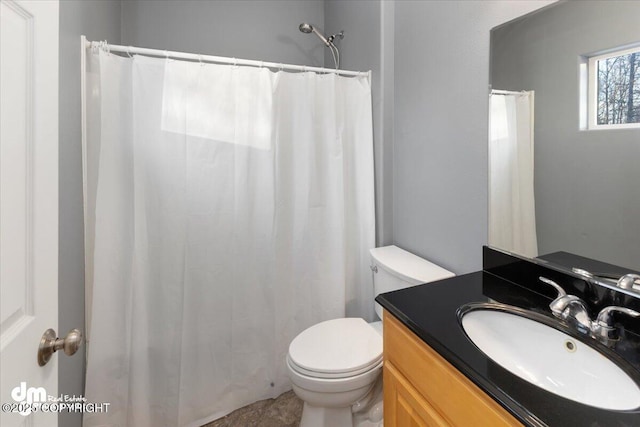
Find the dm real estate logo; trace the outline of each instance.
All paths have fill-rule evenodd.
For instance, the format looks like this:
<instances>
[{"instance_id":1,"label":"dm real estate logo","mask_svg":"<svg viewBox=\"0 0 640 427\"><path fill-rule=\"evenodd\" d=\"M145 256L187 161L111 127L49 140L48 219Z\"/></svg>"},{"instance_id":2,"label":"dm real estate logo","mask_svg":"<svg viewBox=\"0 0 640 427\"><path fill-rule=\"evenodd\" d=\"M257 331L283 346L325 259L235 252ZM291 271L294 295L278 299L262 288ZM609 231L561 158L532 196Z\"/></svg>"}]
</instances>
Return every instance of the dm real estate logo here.
<instances>
[{"instance_id":1,"label":"dm real estate logo","mask_svg":"<svg viewBox=\"0 0 640 427\"><path fill-rule=\"evenodd\" d=\"M48 395L44 387L27 387L27 383L23 381L17 386L12 389L10 394L14 403L2 402L2 412L11 412L26 416L34 412L47 412L54 413L63 412L96 413L101 412L105 413L109 411L110 402L94 403L88 402L84 396L72 396L64 394L60 395L59 397Z\"/></svg>"},{"instance_id":2,"label":"dm real estate logo","mask_svg":"<svg viewBox=\"0 0 640 427\"><path fill-rule=\"evenodd\" d=\"M31 413L36 403L37 404L47 402L47 393L44 387L27 387L26 382L21 382L20 385L12 389L11 396L14 401L18 403L26 403L18 412L22 415L27 415Z\"/></svg>"}]
</instances>

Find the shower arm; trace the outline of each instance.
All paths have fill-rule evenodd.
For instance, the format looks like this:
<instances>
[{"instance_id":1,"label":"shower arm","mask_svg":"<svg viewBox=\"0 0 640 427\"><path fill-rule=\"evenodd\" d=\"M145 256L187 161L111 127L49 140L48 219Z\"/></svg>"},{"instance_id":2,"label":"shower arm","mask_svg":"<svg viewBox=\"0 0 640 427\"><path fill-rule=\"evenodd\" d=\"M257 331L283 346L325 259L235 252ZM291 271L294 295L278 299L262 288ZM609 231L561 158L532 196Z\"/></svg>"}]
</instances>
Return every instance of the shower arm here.
<instances>
[{"instance_id":1,"label":"shower arm","mask_svg":"<svg viewBox=\"0 0 640 427\"><path fill-rule=\"evenodd\" d=\"M328 43L333 44L333 39L334 41L337 36L340 40L344 39L344 30L339 31L341 32L332 35L327 38ZM335 45L334 46L335 48Z\"/></svg>"}]
</instances>

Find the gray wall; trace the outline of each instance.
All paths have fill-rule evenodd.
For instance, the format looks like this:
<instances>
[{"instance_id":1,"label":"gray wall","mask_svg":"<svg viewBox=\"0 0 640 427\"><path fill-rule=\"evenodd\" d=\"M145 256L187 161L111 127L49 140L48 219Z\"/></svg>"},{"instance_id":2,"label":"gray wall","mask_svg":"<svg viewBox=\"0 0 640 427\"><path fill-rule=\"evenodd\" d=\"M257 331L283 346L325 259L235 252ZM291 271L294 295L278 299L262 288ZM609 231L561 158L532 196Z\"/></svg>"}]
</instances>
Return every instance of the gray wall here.
<instances>
[{"instance_id":1,"label":"gray wall","mask_svg":"<svg viewBox=\"0 0 640 427\"><path fill-rule=\"evenodd\" d=\"M241 58L315 66L324 66L324 45L313 35L301 33L298 29L299 23L308 22L322 29L324 25L324 2L320 0L290 1L286 0L242 1L226 0L206 1L194 0L127 0L122 2L122 43L126 45Z\"/></svg>"},{"instance_id":2,"label":"gray wall","mask_svg":"<svg viewBox=\"0 0 640 427\"><path fill-rule=\"evenodd\" d=\"M397 245L429 259L458 274L481 269L481 246L487 242L487 171L489 37L491 28L546 4L541 1L398 1L395 5L395 57L393 187L393 237Z\"/></svg>"},{"instance_id":3,"label":"gray wall","mask_svg":"<svg viewBox=\"0 0 640 427\"><path fill-rule=\"evenodd\" d=\"M385 109L385 105L392 106L393 85L393 3L377 0L363 1L326 0L324 10L327 34L333 34L345 30L345 38L335 42L340 50L341 58L341 69L351 70L372 71L372 90L376 201L376 246L391 244L393 240L392 231L392 191L393 187L392 162L393 149L392 140L393 117L391 108ZM325 66L332 67L334 62L329 50L325 47Z\"/></svg>"},{"instance_id":4,"label":"gray wall","mask_svg":"<svg viewBox=\"0 0 640 427\"><path fill-rule=\"evenodd\" d=\"M562 250L640 270L640 169L640 129L616 130L579 130L579 77L578 66L580 56L640 41L640 2L565 2L495 30L492 36L492 83L494 88L509 90L535 90L535 190L539 254Z\"/></svg>"},{"instance_id":5,"label":"gray wall","mask_svg":"<svg viewBox=\"0 0 640 427\"><path fill-rule=\"evenodd\" d=\"M84 34L91 40L100 40L107 39L111 42L120 43L120 2L100 0L65 0L60 2L59 87L59 304L58 334L63 335L72 328L84 329L84 252L81 141L80 64L80 36ZM84 350L71 357L59 355L59 388L61 393L80 395L84 390ZM71 414L59 413L59 426L72 427L81 425L81 414Z\"/></svg>"}]
</instances>

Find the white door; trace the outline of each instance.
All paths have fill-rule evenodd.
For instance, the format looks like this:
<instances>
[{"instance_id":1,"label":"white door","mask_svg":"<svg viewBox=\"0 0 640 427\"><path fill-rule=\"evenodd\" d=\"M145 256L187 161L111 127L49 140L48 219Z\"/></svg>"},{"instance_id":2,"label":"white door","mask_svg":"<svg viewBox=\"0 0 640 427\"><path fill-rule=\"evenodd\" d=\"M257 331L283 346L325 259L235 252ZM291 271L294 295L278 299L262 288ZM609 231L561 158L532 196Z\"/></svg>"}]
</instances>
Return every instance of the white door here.
<instances>
[{"instance_id":1,"label":"white door","mask_svg":"<svg viewBox=\"0 0 640 427\"><path fill-rule=\"evenodd\" d=\"M58 289L57 285L58 241L58 0L40 1L0 0L0 292L0 401L2 408L0 423L1 427L20 426L57 426L57 413L29 413L26 404L43 399L43 395L57 396L58 372L57 353L44 368L37 364L37 352L42 334L48 328L57 328L58 312ZM23 403L18 409L27 409L24 415L8 412L17 408L17 402Z\"/></svg>"}]
</instances>

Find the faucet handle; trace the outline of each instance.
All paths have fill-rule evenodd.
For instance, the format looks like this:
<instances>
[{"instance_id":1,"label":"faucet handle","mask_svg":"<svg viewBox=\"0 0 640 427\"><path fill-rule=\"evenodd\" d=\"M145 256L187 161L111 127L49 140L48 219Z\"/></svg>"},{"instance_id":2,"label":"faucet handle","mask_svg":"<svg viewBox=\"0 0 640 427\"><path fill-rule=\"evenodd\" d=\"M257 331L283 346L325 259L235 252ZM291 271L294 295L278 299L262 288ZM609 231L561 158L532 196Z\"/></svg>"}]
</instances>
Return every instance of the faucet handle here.
<instances>
[{"instance_id":1,"label":"faucet handle","mask_svg":"<svg viewBox=\"0 0 640 427\"><path fill-rule=\"evenodd\" d=\"M640 316L640 312L624 307L616 306L610 306L602 309L599 313L597 317L597 322L600 326L612 328L613 324L613 320L612 313L615 311L634 317Z\"/></svg>"},{"instance_id":2,"label":"faucet handle","mask_svg":"<svg viewBox=\"0 0 640 427\"><path fill-rule=\"evenodd\" d=\"M557 290L558 294L557 298L560 298L567 295L566 291L554 281L549 279L542 276L540 276L539 279L542 282L552 286Z\"/></svg>"},{"instance_id":3,"label":"faucet handle","mask_svg":"<svg viewBox=\"0 0 640 427\"><path fill-rule=\"evenodd\" d=\"M638 279L639 281L640 279L640 275L631 273L627 274L626 274L619 278L617 282L617 286L623 289L633 289L634 285Z\"/></svg>"}]
</instances>

